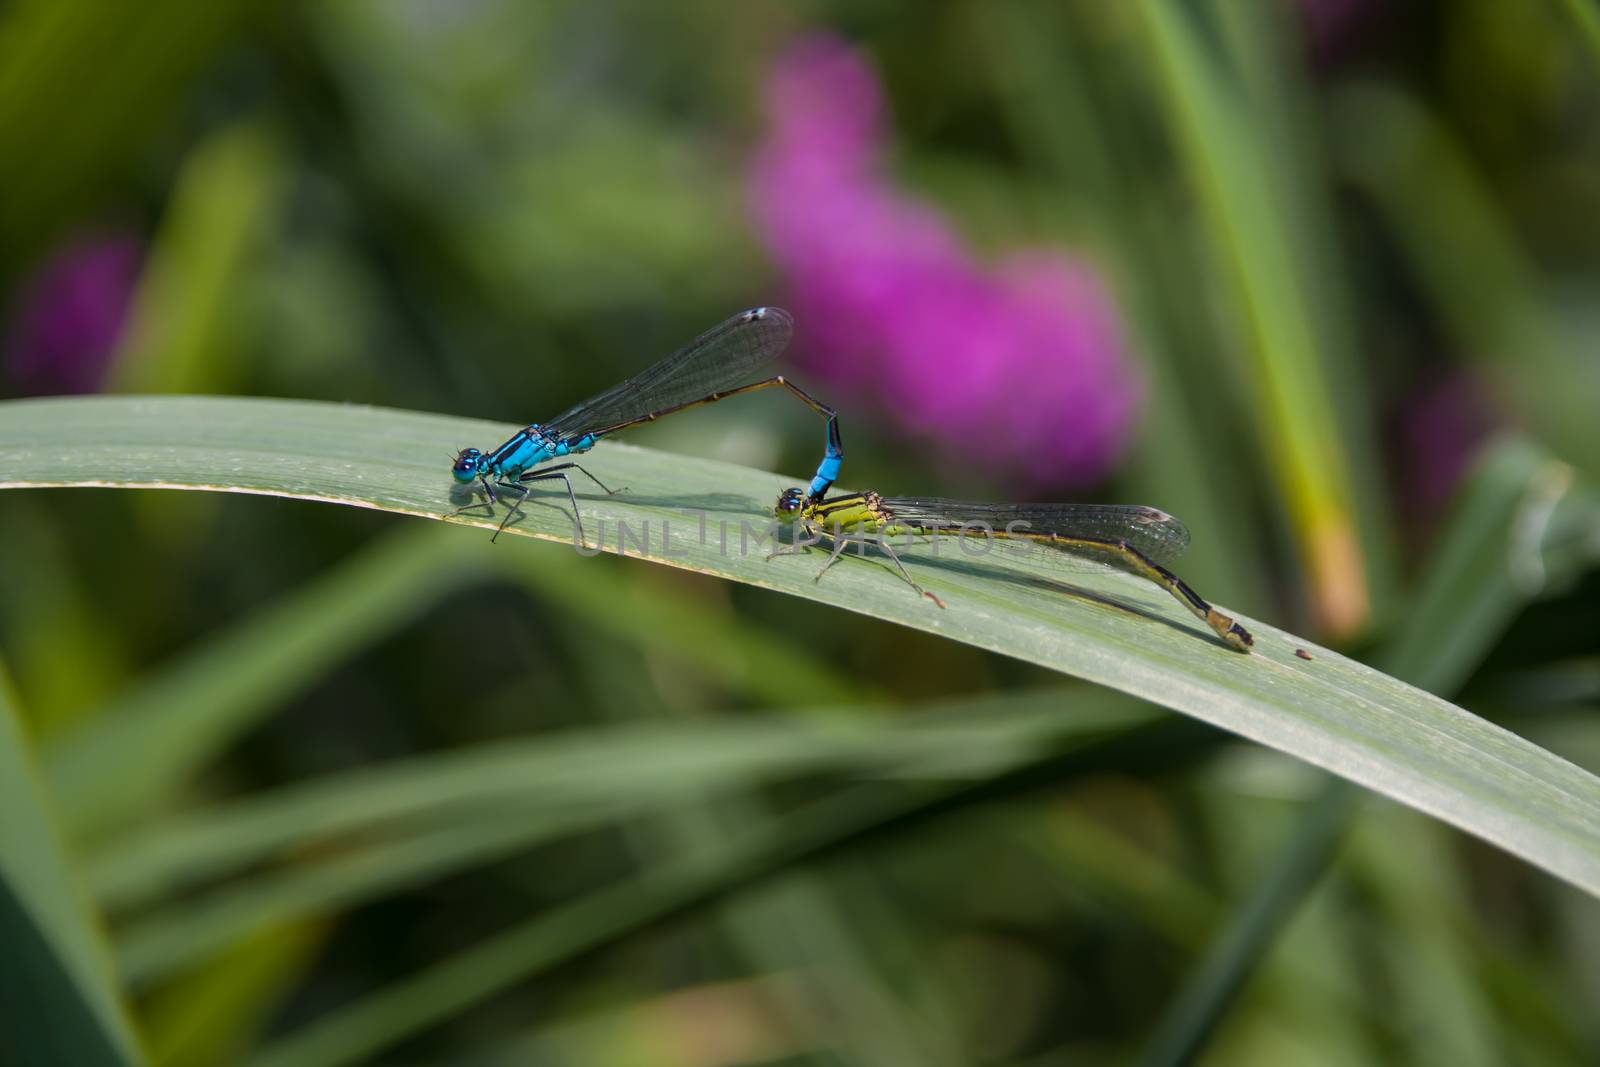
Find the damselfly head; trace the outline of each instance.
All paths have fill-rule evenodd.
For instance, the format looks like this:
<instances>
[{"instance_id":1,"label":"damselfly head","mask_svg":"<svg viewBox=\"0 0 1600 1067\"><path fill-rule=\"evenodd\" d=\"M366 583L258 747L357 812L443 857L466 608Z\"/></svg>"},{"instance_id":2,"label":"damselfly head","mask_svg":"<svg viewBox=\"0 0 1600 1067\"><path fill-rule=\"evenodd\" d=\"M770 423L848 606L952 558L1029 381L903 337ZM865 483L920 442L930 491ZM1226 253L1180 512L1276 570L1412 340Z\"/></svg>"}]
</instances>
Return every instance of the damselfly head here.
<instances>
[{"instance_id":1,"label":"damselfly head","mask_svg":"<svg viewBox=\"0 0 1600 1067\"><path fill-rule=\"evenodd\" d=\"M785 490L779 495L773 512L781 522L792 522L800 514L805 502L804 490L798 487L794 487Z\"/></svg>"},{"instance_id":2,"label":"damselfly head","mask_svg":"<svg viewBox=\"0 0 1600 1067\"><path fill-rule=\"evenodd\" d=\"M479 450L472 448L467 448L460 451L456 458L452 467L452 475L459 482L464 484L472 481L478 476L481 464L482 454Z\"/></svg>"}]
</instances>

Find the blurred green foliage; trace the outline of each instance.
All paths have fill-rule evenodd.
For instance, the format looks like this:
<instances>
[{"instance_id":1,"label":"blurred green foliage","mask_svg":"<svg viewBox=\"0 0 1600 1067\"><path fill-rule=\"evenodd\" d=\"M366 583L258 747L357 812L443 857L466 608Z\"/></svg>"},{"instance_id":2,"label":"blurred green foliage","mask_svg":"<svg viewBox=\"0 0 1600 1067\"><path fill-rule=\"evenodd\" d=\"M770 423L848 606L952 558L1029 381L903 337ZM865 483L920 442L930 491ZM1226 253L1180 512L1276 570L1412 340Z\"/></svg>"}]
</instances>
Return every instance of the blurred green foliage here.
<instances>
[{"instance_id":1,"label":"blurred green foliage","mask_svg":"<svg viewBox=\"0 0 1600 1067\"><path fill-rule=\"evenodd\" d=\"M8 924L25 892L56 904L51 1004L110 1040L69 1062L133 1060L89 922L69 907L75 880L102 911L147 1058L159 1064L352 1062L366 1048L414 1061L648 1065L1098 1063L1196 1046L1210 1062L1567 1064L1600 1060L1600 908L1573 889L1391 804L1343 805L1317 861L1285 880L1323 786L1305 766L1003 658L767 593L603 559L541 572L474 565L471 540L397 536L387 516L276 501L177 494L5 493L0 503L0 647L32 745L2 744ZM318 397L524 421L562 409L742 306L783 299L746 221L744 178L769 61L795 33L823 27L859 43L878 61L899 129L894 172L985 249L1055 242L1094 256L1112 284L1147 385L1145 415L1130 458L1097 496L1162 505L1194 530L1184 576L1222 602L1344 646L1600 770L1600 538L1559 509L1599 480L1600 42L1593 0L1178 2L554 3L102 4L20 0L0 10L0 310L16 323L51 252L86 234L136 235L146 258L106 388ZM644 811L599 799L565 808L418 807L454 757L496 743L625 763L682 744L730 754L758 715L785 753L811 735L815 709L888 747L902 733L930 762L846 761L778 780L737 774ZM773 469L809 470L816 427L789 404L759 399L653 427L632 440ZM849 483L972 496L998 495L979 470L945 470L834 394L846 425ZM897 822L954 781L1003 782L1019 765L1052 768L1039 782ZM828 819L865 828L870 845L783 864ZM1475 449L1496 432L1519 437L1458 501L1448 500ZM1046 707L1060 728L943 734L951 714L1027 725ZM743 893L754 841L780 874ZM1113 740L1063 759L1077 725ZM1566 565L1529 571L1522 561L1559 542ZM1199 962L1242 944L1226 982ZM18 819L67 828L66 847ZM34 757L55 792L31 794Z\"/></svg>"}]
</instances>

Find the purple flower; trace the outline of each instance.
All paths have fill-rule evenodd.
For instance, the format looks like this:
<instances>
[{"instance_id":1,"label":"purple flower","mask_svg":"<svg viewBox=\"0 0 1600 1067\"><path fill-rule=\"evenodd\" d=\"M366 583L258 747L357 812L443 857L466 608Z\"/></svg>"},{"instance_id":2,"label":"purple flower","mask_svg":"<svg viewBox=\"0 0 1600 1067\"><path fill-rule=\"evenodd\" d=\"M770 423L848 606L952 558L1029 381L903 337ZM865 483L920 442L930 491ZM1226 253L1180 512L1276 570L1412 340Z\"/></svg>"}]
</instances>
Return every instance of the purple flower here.
<instances>
[{"instance_id":1,"label":"purple flower","mask_svg":"<svg viewBox=\"0 0 1600 1067\"><path fill-rule=\"evenodd\" d=\"M1485 442L1490 438L1500 422L1480 383L1465 371L1453 370L1416 389L1405 406L1406 416L1399 442L1403 460L1405 501L1418 519L1430 520L1441 512Z\"/></svg>"},{"instance_id":2,"label":"purple flower","mask_svg":"<svg viewBox=\"0 0 1600 1067\"><path fill-rule=\"evenodd\" d=\"M58 249L24 285L4 344L5 364L13 384L24 393L82 393L96 391L121 334L138 271L141 247L136 239L124 236L81 238Z\"/></svg>"},{"instance_id":3,"label":"purple flower","mask_svg":"<svg viewBox=\"0 0 1600 1067\"><path fill-rule=\"evenodd\" d=\"M930 439L953 458L975 460L1028 489L1087 483L1103 478L1127 441L1139 391L1126 361L1114 306L1093 269L1056 248L1018 251L991 267L979 263L936 210L896 189L882 171L885 111L879 85L860 53L832 36L802 38L780 57L767 84L771 130L752 167L749 192L757 228L791 288L791 302L804 323L807 352L818 373L874 399L909 434Z\"/></svg>"}]
</instances>

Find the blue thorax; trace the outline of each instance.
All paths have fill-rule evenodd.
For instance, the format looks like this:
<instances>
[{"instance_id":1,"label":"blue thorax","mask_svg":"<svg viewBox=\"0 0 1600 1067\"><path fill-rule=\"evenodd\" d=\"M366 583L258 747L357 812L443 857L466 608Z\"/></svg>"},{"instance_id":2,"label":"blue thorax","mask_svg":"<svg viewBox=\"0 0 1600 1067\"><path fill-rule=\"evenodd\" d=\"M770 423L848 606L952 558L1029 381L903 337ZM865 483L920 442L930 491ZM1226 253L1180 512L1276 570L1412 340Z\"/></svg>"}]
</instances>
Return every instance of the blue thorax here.
<instances>
[{"instance_id":1,"label":"blue thorax","mask_svg":"<svg viewBox=\"0 0 1600 1067\"><path fill-rule=\"evenodd\" d=\"M538 424L532 424L517 433L484 458L484 469L500 478L513 479L525 471L558 457L586 452L599 440L595 434L587 434L580 438L561 441L553 440L542 431Z\"/></svg>"}]
</instances>

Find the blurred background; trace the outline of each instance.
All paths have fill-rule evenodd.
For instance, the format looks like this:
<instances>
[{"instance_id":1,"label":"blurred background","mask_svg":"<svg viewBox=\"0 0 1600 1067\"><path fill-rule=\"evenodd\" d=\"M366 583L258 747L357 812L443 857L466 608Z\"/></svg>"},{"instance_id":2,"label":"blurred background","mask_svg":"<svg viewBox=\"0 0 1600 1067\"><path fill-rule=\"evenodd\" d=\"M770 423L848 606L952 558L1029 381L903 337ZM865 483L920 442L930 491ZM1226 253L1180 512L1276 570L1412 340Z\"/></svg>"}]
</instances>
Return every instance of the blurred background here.
<instances>
[{"instance_id":1,"label":"blurred background","mask_svg":"<svg viewBox=\"0 0 1600 1067\"><path fill-rule=\"evenodd\" d=\"M717 3L336 0L315 4L15 0L0 6L0 393L192 392L321 398L527 422L556 413L750 304L783 304L798 316L793 376L839 408L849 456L842 485L909 494L1149 503L1182 516L1194 535L1180 572L1208 597L1371 661L1600 771L1600 583L1553 519L1600 474L1600 9L1590 0L1147 0ZM1206 1063L1571 1064L1600 1059L1600 908L1576 890L1394 804L1340 798L1309 768L1121 696L919 633L691 575L521 543L487 548L478 532L278 499L57 491L0 497L0 652L92 901L102 913L140 1037L155 1063L792 1064L1035 1065L1163 1062L1188 1026ZM764 394L630 434L630 442L804 475L817 458L817 421L797 404ZM1342 842L1276 898L1291 918L1205 1028L1182 1018L1199 960L1308 837Z\"/></svg>"}]
</instances>

